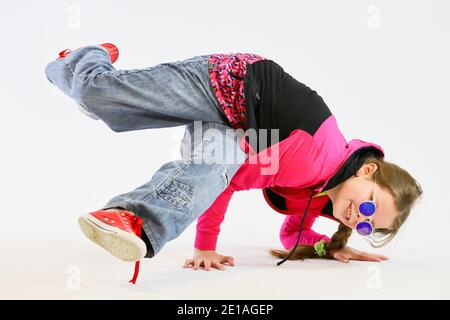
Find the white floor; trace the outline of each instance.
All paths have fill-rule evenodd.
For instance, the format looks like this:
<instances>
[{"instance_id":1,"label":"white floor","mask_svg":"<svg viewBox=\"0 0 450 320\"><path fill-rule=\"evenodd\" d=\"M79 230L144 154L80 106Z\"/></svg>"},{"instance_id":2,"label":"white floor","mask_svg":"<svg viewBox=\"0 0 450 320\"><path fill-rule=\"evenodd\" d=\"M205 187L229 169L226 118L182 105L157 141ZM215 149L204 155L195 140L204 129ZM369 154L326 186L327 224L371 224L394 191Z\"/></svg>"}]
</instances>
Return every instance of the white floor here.
<instances>
[{"instance_id":1,"label":"white floor","mask_svg":"<svg viewBox=\"0 0 450 320\"><path fill-rule=\"evenodd\" d=\"M439 261L439 254L428 253L424 262L419 264L410 252L396 257L387 262L375 263L352 261L348 264L329 260L288 261L280 267L275 266L277 261L264 252L265 247L237 247L223 248L223 252L232 252L238 264L223 271L215 269L209 272L180 268L183 262L191 253L191 247L167 246L155 259L146 259L142 264L138 283L134 285L128 283L133 271L133 264L123 263L105 252L87 242L69 244L65 246L54 246L50 243L43 242L38 246L34 243L33 248L39 247L41 251L35 250L1 260L0 299L331 299L438 299L450 297L450 270L443 265L446 261Z\"/></svg>"},{"instance_id":2,"label":"white floor","mask_svg":"<svg viewBox=\"0 0 450 320\"><path fill-rule=\"evenodd\" d=\"M230 34L253 34L228 41L216 36L216 28L205 27L216 23L217 17L209 13L225 11L220 2L204 1L195 6L186 1L137 1L132 6L123 1L61 1L4 1L0 15L0 30L15 30L1 35L10 50L1 50L2 72L0 79L2 121L0 127L0 299L205 299L292 299L337 298L343 299L450 298L450 251L448 247L448 227L450 223L448 192L450 153L449 142L450 94L450 48L448 39L450 1L345 1L294 1L261 6L261 1L229 0L229 8L239 7L244 14L260 7L258 15L247 14L245 24L240 16L224 12L231 20L227 30ZM115 133L102 122L93 120L78 111L78 106L46 79L43 69L62 49L112 41L121 48L121 56L115 65L118 70L149 67L162 63L210 53L253 52L277 61L287 72L319 93L335 116L346 139L360 139L381 145L386 150L386 159L409 171L421 184L424 190L423 200L413 210L401 232L398 243L373 252L385 253L392 259L382 263L322 261L287 262L280 267L265 251L269 246L280 247L278 233L284 217L266 205L260 189L236 193L230 203L219 239L220 253L234 255L237 267L207 272L181 268L183 261L191 255L195 224L152 259L145 260L136 286L128 284L134 265L121 262L83 238L76 224L78 216L99 208L114 196L131 190L148 181L160 166L178 156L183 127ZM315 230L330 236L338 229L333 221L320 221ZM350 240L356 249L369 250L356 235Z\"/></svg>"}]
</instances>

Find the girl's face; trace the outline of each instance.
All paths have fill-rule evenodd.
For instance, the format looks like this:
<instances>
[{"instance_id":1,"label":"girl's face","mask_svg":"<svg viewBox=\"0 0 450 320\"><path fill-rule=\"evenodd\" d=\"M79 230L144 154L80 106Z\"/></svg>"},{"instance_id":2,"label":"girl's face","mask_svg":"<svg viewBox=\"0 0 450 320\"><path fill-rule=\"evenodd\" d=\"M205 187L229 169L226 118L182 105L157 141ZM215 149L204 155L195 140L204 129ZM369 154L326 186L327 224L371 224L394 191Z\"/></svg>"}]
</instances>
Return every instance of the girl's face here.
<instances>
[{"instance_id":1,"label":"girl's face","mask_svg":"<svg viewBox=\"0 0 450 320\"><path fill-rule=\"evenodd\" d=\"M395 219L398 213L395 208L394 199L390 193L382 189L371 180L372 175L377 169L377 165L373 163L369 163L362 166L357 173L357 177L353 176L326 192L333 204L333 216L349 227L355 229L357 223L361 221L370 221L375 229L392 227ZM376 204L376 210L374 215L367 217L361 214L358 209L360 203L369 200L374 200Z\"/></svg>"}]
</instances>

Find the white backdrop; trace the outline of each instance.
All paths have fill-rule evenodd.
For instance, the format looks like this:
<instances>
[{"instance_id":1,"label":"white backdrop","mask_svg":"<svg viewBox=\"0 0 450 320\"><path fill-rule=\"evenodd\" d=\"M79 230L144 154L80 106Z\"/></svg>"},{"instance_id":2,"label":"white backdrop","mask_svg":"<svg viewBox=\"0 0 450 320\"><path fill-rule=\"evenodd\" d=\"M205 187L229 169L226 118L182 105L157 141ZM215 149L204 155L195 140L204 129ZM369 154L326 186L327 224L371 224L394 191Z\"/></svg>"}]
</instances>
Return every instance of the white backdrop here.
<instances>
[{"instance_id":1,"label":"white backdrop","mask_svg":"<svg viewBox=\"0 0 450 320\"><path fill-rule=\"evenodd\" d=\"M446 166L450 161L448 137L450 66L448 1L285 1L175 1L28 1L20 0L2 4L0 16L1 62L0 189L1 201L0 246L0 298L7 298L185 298L307 298L323 297L386 298L397 297L448 298L450 294L448 235L450 206L445 185L450 177ZM94 121L78 111L76 104L47 81L43 69L62 49L113 41L121 50L116 69L141 68L202 54L240 52L256 53L276 61L290 74L319 93L337 118L339 126L347 140L358 138L381 145L386 150L386 159L408 170L422 185L425 193L396 240L386 248L374 250L355 235L349 241L354 247L388 254L390 261L377 264L351 261L348 266L336 261L287 262L281 267L272 267L277 262L263 251L269 248L282 248L277 235L284 217L269 208L259 190L236 193L231 201L218 242L218 252L235 256L238 265L225 271L197 272L179 267L191 255L195 232L195 223L162 250L159 257L144 262L138 285L130 287L126 282L133 266L119 261L87 241L78 229L77 216L97 209L117 194L128 191L146 182L163 163L172 160L183 133L184 127L115 133L100 121ZM319 219L316 230L331 235L338 226L332 221ZM205 292L214 280L222 289Z\"/></svg>"}]
</instances>

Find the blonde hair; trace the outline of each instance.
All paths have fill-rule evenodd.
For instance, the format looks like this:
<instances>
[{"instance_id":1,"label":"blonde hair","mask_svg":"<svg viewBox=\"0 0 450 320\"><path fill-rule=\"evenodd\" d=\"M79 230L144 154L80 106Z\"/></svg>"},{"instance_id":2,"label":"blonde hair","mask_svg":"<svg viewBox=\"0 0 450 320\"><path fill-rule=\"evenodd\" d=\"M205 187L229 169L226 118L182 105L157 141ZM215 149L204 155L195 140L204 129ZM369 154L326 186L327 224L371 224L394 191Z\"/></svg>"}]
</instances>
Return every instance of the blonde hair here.
<instances>
[{"instance_id":1,"label":"blonde hair","mask_svg":"<svg viewBox=\"0 0 450 320\"><path fill-rule=\"evenodd\" d=\"M367 238L372 247L382 247L389 243L395 236L408 217L415 202L423 193L421 186L408 172L395 164L376 157L370 157L365 160L364 164L373 163L377 165L377 170L373 173L372 180L376 181L381 188L387 191L393 196L395 207L399 213L396 218L391 228L385 228L375 229L373 234ZM333 258L329 252L334 250L338 250L345 247L353 230L340 222L338 229L331 238L331 241L325 244L326 255L320 257L331 259ZM319 258L313 246L305 245L299 245L291 255L288 260L301 260L309 258ZM279 250L270 249L269 252L272 256L283 259L289 255L290 251Z\"/></svg>"}]
</instances>

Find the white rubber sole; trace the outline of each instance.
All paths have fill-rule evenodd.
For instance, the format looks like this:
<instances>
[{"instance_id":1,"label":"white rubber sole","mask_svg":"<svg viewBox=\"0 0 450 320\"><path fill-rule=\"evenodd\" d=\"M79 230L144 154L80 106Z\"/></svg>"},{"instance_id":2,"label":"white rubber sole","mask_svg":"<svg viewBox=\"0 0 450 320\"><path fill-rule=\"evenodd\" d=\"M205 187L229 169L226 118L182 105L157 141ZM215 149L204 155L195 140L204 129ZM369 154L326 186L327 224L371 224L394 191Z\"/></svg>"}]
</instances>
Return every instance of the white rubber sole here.
<instances>
[{"instance_id":1,"label":"white rubber sole","mask_svg":"<svg viewBox=\"0 0 450 320\"><path fill-rule=\"evenodd\" d=\"M100 220L89 214L82 216L78 220L81 230L87 238L102 247L121 260L126 261L134 262L145 257L146 253L146 246L144 241L134 234L122 230L118 228L104 223Z\"/></svg>"}]
</instances>

